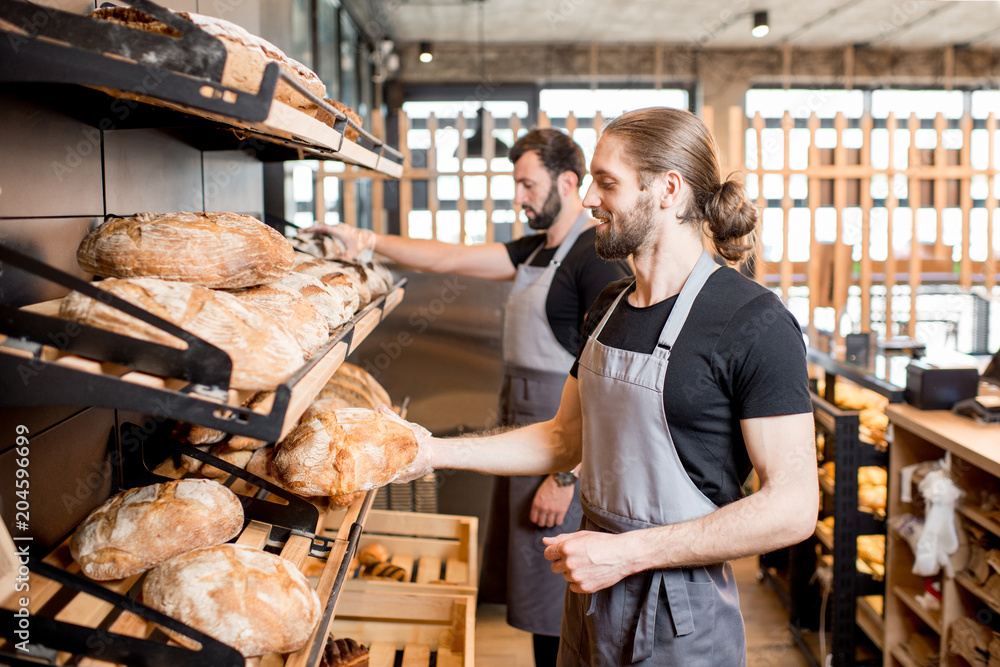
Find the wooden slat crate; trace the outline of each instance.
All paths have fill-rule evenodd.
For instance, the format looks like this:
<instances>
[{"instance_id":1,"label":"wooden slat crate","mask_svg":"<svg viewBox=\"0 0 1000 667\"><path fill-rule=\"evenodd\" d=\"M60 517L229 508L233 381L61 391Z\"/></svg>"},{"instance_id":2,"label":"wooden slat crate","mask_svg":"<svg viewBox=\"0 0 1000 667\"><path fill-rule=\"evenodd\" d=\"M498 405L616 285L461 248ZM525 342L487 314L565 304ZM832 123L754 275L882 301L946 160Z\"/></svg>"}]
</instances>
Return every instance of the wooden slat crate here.
<instances>
[{"instance_id":1,"label":"wooden slat crate","mask_svg":"<svg viewBox=\"0 0 1000 667\"><path fill-rule=\"evenodd\" d=\"M381 591L375 592L346 587L339 598L337 617L332 624L331 637L349 637L369 647L369 667L392 667L398 664L408 667L426 667L435 663L438 667L470 667L475 664L475 647L474 643L476 599L474 595L453 595Z\"/></svg>"},{"instance_id":2,"label":"wooden slat crate","mask_svg":"<svg viewBox=\"0 0 1000 667\"><path fill-rule=\"evenodd\" d=\"M359 549L375 541L388 549L391 563L406 570L406 576L403 582L387 578L359 577L359 568L353 568L346 589L353 590L388 591L397 590L412 592L476 594L478 585L478 521L477 517L409 512L370 510L365 518L363 534L359 540ZM329 512L324 532L335 531L342 525L344 512Z\"/></svg>"}]
</instances>

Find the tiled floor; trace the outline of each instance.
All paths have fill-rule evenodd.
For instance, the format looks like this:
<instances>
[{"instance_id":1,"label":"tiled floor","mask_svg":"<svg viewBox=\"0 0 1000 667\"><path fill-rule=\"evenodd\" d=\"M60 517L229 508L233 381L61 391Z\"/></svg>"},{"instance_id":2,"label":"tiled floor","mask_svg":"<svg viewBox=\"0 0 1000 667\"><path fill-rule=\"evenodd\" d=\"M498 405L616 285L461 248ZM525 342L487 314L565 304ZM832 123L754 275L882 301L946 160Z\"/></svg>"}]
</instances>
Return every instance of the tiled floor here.
<instances>
[{"instance_id":1,"label":"tiled floor","mask_svg":"<svg viewBox=\"0 0 1000 667\"><path fill-rule=\"evenodd\" d=\"M775 592L757 580L757 558L747 558L733 563L740 592L741 604L747 630L748 667L807 667L809 663L795 646L787 627L787 611L781 604ZM476 667L531 667L533 663L530 634L508 626L505 621L505 607L501 605L480 605L477 611L476 640Z\"/></svg>"}]
</instances>

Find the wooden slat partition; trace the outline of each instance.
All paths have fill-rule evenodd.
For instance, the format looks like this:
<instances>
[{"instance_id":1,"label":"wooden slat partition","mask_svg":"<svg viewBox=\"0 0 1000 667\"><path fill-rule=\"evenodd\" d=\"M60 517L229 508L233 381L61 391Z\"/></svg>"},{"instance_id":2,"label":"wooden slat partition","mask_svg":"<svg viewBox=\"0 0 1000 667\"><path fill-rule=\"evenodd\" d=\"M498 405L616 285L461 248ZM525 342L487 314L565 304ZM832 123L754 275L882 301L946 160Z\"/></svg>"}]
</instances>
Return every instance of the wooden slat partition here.
<instances>
[{"instance_id":1,"label":"wooden slat partition","mask_svg":"<svg viewBox=\"0 0 1000 667\"><path fill-rule=\"evenodd\" d=\"M779 122L784 142L781 166L764 164L764 133L769 123L758 114L748 119L743 108L736 105L725 110L704 108L701 117L713 131L724 123L729 139L723 153L723 175L753 173L758 183L757 206L765 207L764 177L780 175L783 185L780 260L769 264L758 239L755 278L768 285L778 287L786 304L793 286L807 285L810 314L820 307L832 307L839 318L851 299L852 286L860 290L860 331L870 331L882 315L873 306L873 290L885 289L884 335L916 334L916 300L911 298L908 310L893 312L893 295L901 278L912 296L927 279L953 284L966 291L976 289L995 290L998 268L994 224L997 207L996 117L993 113L984 121L989 144L988 167L973 168L971 158L974 121L969 115L960 120L961 150L945 143L950 122L939 113L932 122L937 141L933 150L919 150L915 142L922 123L916 116L899 119L890 113L883 123L867 114L855 121L838 114L831 123L838 139L828 165L821 159L831 153L816 147L816 136L824 122L813 113L806 121L809 139L807 165L792 170L790 164L796 119L786 112ZM413 166L405 138L399 144L407 162L399 188L401 234L409 236L408 219L413 207L413 181L427 181L427 207L435 239L438 235L438 179L443 176L458 177L460 194L455 206L461 219L461 242L466 242L466 176L486 176L486 242L496 241L492 177L510 172L493 172L489 159L485 171L466 171L463 159L457 172L438 173L437 138L439 128L452 127L461 132L467 120L431 117L425 124L431 136L426 164ZM797 208L790 191L793 176L804 176L808 182L809 258L792 262L791 219ZM881 237L873 236L870 223L875 204L871 189L875 178L885 178L886 258L872 258L872 246L881 246ZM908 196L903 203L912 213L910 248L897 248L894 243L900 201L894 188L897 176L907 181ZM835 238L832 244L817 242L817 212L824 206L834 207ZM973 240L971 221L976 207L985 207L987 221L985 262L973 261L971 253L982 254L983 239ZM570 114L563 123L568 132L591 126L600 135L604 121L599 115L586 119ZM921 243L918 234L918 213L936 215L934 243ZM888 164L873 165L872 150L875 132L887 133ZM958 219L951 209L957 207L961 220L961 239L954 248L945 232L945 221ZM862 135L859 160L843 141L849 127L859 127ZM972 200L972 179L986 177L989 191L984 203ZM745 168L747 128L757 137L756 164ZM346 172L331 174L345 179L386 177L349 166ZM859 207L861 219L860 240L851 231L855 218L844 215L848 206ZM513 115L507 124L515 137L523 132L528 122ZM896 146L904 131L909 137L909 149L897 164ZM401 139L406 137L411 124L403 113L397 122ZM527 231L518 218L510 230L511 238L519 238ZM554 121L541 112L534 126L551 127ZM487 112L483 120L488 140L495 121ZM832 200L824 200L823 188L832 186ZM465 155L465 138L459 142L459 156ZM931 184L928 196L921 195L924 185ZM487 156L493 151L492 142L486 141ZM854 255L860 255L856 274ZM956 270L951 256L959 257Z\"/></svg>"}]
</instances>

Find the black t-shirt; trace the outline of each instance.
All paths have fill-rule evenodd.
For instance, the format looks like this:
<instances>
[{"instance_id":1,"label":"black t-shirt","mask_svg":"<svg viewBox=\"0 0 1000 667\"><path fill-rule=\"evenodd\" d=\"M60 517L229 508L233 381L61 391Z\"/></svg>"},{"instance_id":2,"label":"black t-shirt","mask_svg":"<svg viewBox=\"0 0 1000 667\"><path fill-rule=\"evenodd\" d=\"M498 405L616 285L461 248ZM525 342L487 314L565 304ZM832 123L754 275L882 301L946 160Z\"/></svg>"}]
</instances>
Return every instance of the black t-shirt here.
<instances>
[{"instance_id":1,"label":"black t-shirt","mask_svg":"<svg viewBox=\"0 0 1000 667\"><path fill-rule=\"evenodd\" d=\"M744 419L811 412L805 348L799 325L775 294L729 268L721 268L713 273L696 299L671 352L664 382L664 404L666 419L679 457L695 485L719 507L742 497L742 485L752 469L739 422ZM630 305L626 295L620 302L597 339L605 346L651 354L677 297L641 309ZM584 327L585 340L590 337L619 293L631 285L631 278L608 285L594 304ZM570 374L577 377L578 363L573 366Z\"/></svg>"},{"instance_id":2,"label":"black t-shirt","mask_svg":"<svg viewBox=\"0 0 1000 667\"><path fill-rule=\"evenodd\" d=\"M594 246L596 235L595 227L583 231L556 270L546 300L546 315L550 326L558 342L571 354L576 356L581 346L582 339L580 333L584 319L591 305L608 284L631 274L630 266L620 261L607 262L598 256ZM543 233L516 239L505 244L508 254L515 267L523 264L539 245L543 245L546 237ZM531 266L547 266L555 256L558 247L542 248L531 262Z\"/></svg>"}]
</instances>

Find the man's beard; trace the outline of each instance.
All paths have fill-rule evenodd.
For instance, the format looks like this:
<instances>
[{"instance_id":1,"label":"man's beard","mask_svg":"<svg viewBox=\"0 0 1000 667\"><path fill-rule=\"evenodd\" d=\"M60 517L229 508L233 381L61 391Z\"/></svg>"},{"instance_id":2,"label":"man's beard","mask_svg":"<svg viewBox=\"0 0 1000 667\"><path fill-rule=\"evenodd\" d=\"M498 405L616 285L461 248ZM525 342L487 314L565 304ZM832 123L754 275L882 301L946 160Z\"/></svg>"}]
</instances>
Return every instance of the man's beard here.
<instances>
[{"instance_id":1,"label":"man's beard","mask_svg":"<svg viewBox=\"0 0 1000 667\"><path fill-rule=\"evenodd\" d=\"M654 201L652 195L644 192L640 194L630 209L622 213L613 222L610 214L600 209L592 209L593 216L603 222L610 222L607 226L597 230L595 246L598 255L604 260L622 260L636 253L653 234L655 228L652 222L654 210Z\"/></svg>"},{"instance_id":2,"label":"man's beard","mask_svg":"<svg viewBox=\"0 0 1000 667\"><path fill-rule=\"evenodd\" d=\"M532 207L528 207L535 213L534 217L528 217L528 224L532 229L541 231L550 228L561 211L561 202L554 182L542 207L541 211L537 211Z\"/></svg>"}]
</instances>

